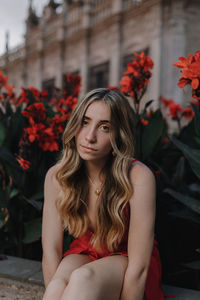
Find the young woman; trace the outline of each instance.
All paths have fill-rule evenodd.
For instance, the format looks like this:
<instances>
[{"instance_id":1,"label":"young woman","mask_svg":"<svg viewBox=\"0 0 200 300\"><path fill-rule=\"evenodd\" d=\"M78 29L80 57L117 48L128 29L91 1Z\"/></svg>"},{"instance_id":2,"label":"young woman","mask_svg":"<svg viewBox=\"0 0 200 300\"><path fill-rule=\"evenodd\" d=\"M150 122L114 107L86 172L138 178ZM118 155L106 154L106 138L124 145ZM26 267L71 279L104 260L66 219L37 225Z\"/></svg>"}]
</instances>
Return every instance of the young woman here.
<instances>
[{"instance_id":1,"label":"young woman","mask_svg":"<svg viewBox=\"0 0 200 300\"><path fill-rule=\"evenodd\" d=\"M63 149L61 157L57 164L48 170L45 180L45 195L42 232L43 258L42 262L44 278L46 289L43 299L80 300L163 300L164 298L161 286L161 268L159 255L154 237L155 205L155 179L153 174L147 166L133 158L134 154L133 140L134 141L132 109L127 100L120 92L104 88L90 91L74 110L63 134ZM69 250L63 255L63 233L66 229L75 239L72 243Z\"/></svg>"}]
</instances>

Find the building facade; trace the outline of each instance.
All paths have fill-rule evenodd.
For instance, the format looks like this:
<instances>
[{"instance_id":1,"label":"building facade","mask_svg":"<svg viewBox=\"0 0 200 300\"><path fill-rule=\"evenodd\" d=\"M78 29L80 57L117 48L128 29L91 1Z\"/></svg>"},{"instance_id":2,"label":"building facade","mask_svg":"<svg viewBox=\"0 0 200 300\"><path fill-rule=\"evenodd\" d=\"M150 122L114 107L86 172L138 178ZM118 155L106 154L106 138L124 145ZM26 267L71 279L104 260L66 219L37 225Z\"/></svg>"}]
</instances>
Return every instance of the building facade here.
<instances>
[{"instance_id":1,"label":"building facade","mask_svg":"<svg viewBox=\"0 0 200 300\"><path fill-rule=\"evenodd\" d=\"M61 88L63 84L63 75L69 73L80 74L82 79L82 86L81 95L92 88L109 86L119 86L119 82L127 63L131 61L133 51L145 50L154 62L153 76L147 92L146 99L154 99L154 106L159 106L159 96L162 95L167 98L172 98L178 103L184 104L187 98L177 86L180 72L171 64L181 56L187 56L189 52L193 53L200 49L200 41L199 37L200 31L200 0L194 0L76 0L64 0L61 5L51 0L44 8L40 19L32 7L32 0L30 3L26 25L24 44L10 51L8 46L4 55L0 57L0 68L10 79L10 83L15 85L17 92L21 86L27 87L34 86L39 89L45 88L50 89L53 85Z\"/></svg>"}]
</instances>

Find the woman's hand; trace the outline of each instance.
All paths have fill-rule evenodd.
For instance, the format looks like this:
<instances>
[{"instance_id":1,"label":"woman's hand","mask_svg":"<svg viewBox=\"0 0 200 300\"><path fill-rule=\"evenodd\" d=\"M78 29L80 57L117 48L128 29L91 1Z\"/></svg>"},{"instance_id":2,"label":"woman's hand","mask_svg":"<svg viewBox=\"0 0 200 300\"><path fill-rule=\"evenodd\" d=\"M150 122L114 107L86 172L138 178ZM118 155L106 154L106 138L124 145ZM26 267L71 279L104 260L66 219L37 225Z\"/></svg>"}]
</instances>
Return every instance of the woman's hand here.
<instances>
[{"instance_id":1,"label":"woman's hand","mask_svg":"<svg viewBox=\"0 0 200 300\"><path fill-rule=\"evenodd\" d=\"M130 220L128 242L128 258L129 260L127 269L125 275L122 293L121 300L143 300L144 296L145 284L150 263L153 245L154 237L155 209L156 205L155 201L156 197L156 184L154 175L148 167L141 163L136 163L132 168L130 172L130 179L132 183L134 192L132 197L130 200Z\"/></svg>"}]
</instances>

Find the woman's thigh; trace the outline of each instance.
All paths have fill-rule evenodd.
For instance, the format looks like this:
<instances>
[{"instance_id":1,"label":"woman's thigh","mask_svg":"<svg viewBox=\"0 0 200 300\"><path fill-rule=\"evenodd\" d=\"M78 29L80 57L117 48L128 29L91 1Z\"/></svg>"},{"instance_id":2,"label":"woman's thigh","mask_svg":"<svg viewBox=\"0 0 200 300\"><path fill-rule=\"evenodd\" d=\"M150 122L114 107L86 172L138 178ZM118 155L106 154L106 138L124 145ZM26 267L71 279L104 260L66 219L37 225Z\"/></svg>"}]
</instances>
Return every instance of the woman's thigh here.
<instances>
[{"instance_id":1,"label":"woman's thigh","mask_svg":"<svg viewBox=\"0 0 200 300\"><path fill-rule=\"evenodd\" d=\"M98 290L100 294L99 293L97 299L112 300L119 300L123 283L125 273L128 263L128 258L124 256L120 255L113 255L96 260L88 263L78 269L75 274L80 271L80 275L81 275L81 268L88 269L93 274L91 282L92 288ZM77 275L81 278L83 276Z\"/></svg>"},{"instance_id":2,"label":"woman's thigh","mask_svg":"<svg viewBox=\"0 0 200 300\"><path fill-rule=\"evenodd\" d=\"M66 256L65 256L60 263L52 279L62 279L66 281L66 283L68 282L71 274L74 270L82 266L83 265L88 263L92 261L89 257L89 256L82 254L70 254Z\"/></svg>"}]
</instances>

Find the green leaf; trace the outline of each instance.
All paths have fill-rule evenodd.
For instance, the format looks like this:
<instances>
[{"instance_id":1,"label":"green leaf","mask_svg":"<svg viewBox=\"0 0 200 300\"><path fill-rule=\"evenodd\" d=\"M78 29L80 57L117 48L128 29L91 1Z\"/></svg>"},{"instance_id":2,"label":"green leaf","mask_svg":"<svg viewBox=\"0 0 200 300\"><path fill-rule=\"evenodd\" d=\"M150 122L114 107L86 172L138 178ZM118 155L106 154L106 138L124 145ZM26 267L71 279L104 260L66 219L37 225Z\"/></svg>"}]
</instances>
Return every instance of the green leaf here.
<instances>
[{"instance_id":1,"label":"green leaf","mask_svg":"<svg viewBox=\"0 0 200 300\"><path fill-rule=\"evenodd\" d=\"M158 141L161 136L163 129L164 124L162 116L160 111L158 110L152 116L152 118L147 126L143 126L142 143L142 159L144 160L150 156L154 149Z\"/></svg>"},{"instance_id":2,"label":"green leaf","mask_svg":"<svg viewBox=\"0 0 200 300\"><path fill-rule=\"evenodd\" d=\"M31 220L31 221L24 224L25 233L23 241L26 245L27 244L37 241L41 236L42 224L42 219L40 218L36 218L38 219Z\"/></svg>"},{"instance_id":3,"label":"green leaf","mask_svg":"<svg viewBox=\"0 0 200 300\"><path fill-rule=\"evenodd\" d=\"M200 136L200 115L199 108L195 105L191 103L191 106L195 114L194 119L195 129L195 133L196 131L197 136Z\"/></svg>"},{"instance_id":4,"label":"green leaf","mask_svg":"<svg viewBox=\"0 0 200 300\"><path fill-rule=\"evenodd\" d=\"M183 266L190 269L199 271L200 269L200 260L196 260L198 261L194 261L187 263L189 262L185 263L181 263L181 266Z\"/></svg>"},{"instance_id":5,"label":"green leaf","mask_svg":"<svg viewBox=\"0 0 200 300\"><path fill-rule=\"evenodd\" d=\"M194 138L198 145L199 144L200 146L200 138L198 137L194 137Z\"/></svg>"},{"instance_id":6,"label":"green leaf","mask_svg":"<svg viewBox=\"0 0 200 300\"><path fill-rule=\"evenodd\" d=\"M7 206L7 205L4 194L2 189L0 189L0 208L8 207Z\"/></svg>"},{"instance_id":7,"label":"green leaf","mask_svg":"<svg viewBox=\"0 0 200 300\"><path fill-rule=\"evenodd\" d=\"M42 191L44 190L40 191L31 197L30 200L32 200L36 201L44 198L44 191Z\"/></svg>"},{"instance_id":8,"label":"green leaf","mask_svg":"<svg viewBox=\"0 0 200 300\"><path fill-rule=\"evenodd\" d=\"M17 161L9 149L5 147L1 147L0 145L0 159L1 159L6 162L6 163L19 169L20 169L19 165Z\"/></svg>"},{"instance_id":9,"label":"green leaf","mask_svg":"<svg viewBox=\"0 0 200 300\"><path fill-rule=\"evenodd\" d=\"M169 188L165 189L164 188L164 193L165 192L169 194L174 198L187 207L193 211L198 214L200 214L200 201L187 195L182 194L173 190Z\"/></svg>"},{"instance_id":10,"label":"green leaf","mask_svg":"<svg viewBox=\"0 0 200 300\"><path fill-rule=\"evenodd\" d=\"M194 182L190 184L189 183L188 187L192 193L193 192L200 193L200 184Z\"/></svg>"},{"instance_id":11,"label":"green leaf","mask_svg":"<svg viewBox=\"0 0 200 300\"><path fill-rule=\"evenodd\" d=\"M0 145L2 145L6 135L6 130L2 123L0 123Z\"/></svg>"},{"instance_id":12,"label":"green leaf","mask_svg":"<svg viewBox=\"0 0 200 300\"><path fill-rule=\"evenodd\" d=\"M4 221L6 216L4 212L2 211L0 211L0 229L5 225L5 221Z\"/></svg>"},{"instance_id":13,"label":"green leaf","mask_svg":"<svg viewBox=\"0 0 200 300\"><path fill-rule=\"evenodd\" d=\"M169 215L177 219L178 218L190 221L190 222L195 223L199 225L200 225L200 220L199 215L198 215L192 211L187 208L188 207L183 207L181 210L179 207L179 210L175 210L169 213Z\"/></svg>"},{"instance_id":14,"label":"green leaf","mask_svg":"<svg viewBox=\"0 0 200 300\"><path fill-rule=\"evenodd\" d=\"M176 146L184 155L188 161L193 171L199 179L200 177L200 150L196 149L193 149L188 146L177 139L173 136L169 138L171 139L171 140Z\"/></svg>"},{"instance_id":15,"label":"green leaf","mask_svg":"<svg viewBox=\"0 0 200 300\"><path fill-rule=\"evenodd\" d=\"M15 197L15 196L19 194L19 190L16 189L12 189L9 196L10 198L11 199Z\"/></svg>"},{"instance_id":16,"label":"green leaf","mask_svg":"<svg viewBox=\"0 0 200 300\"><path fill-rule=\"evenodd\" d=\"M154 100L149 100L145 105L144 111L145 110L146 112L146 110L151 104Z\"/></svg>"},{"instance_id":17,"label":"green leaf","mask_svg":"<svg viewBox=\"0 0 200 300\"><path fill-rule=\"evenodd\" d=\"M41 201L36 200L32 200L30 197L30 199L24 196L23 195L23 199L39 211L41 211L43 206L43 202Z\"/></svg>"},{"instance_id":18,"label":"green leaf","mask_svg":"<svg viewBox=\"0 0 200 300\"><path fill-rule=\"evenodd\" d=\"M185 171L185 158L182 156L181 156L177 164L175 174L174 172L173 179L177 182L181 182L183 178Z\"/></svg>"}]
</instances>

